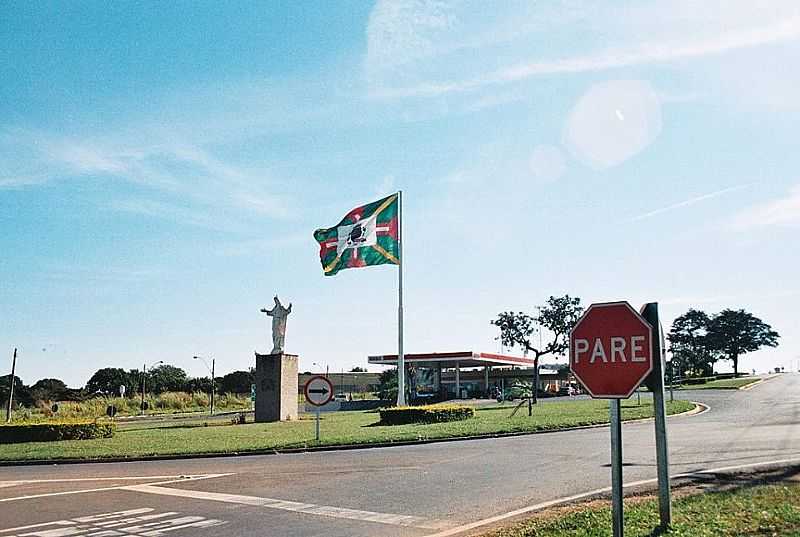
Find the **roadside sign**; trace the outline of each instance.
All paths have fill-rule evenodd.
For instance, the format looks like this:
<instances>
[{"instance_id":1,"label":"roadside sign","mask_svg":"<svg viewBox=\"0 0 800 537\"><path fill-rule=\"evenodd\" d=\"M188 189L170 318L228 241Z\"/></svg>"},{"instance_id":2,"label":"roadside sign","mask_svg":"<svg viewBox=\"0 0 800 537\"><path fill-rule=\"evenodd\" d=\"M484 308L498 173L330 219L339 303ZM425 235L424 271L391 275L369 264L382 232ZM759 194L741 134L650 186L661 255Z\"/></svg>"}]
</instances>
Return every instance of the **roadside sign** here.
<instances>
[{"instance_id":1,"label":"roadside sign","mask_svg":"<svg viewBox=\"0 0 800 537\"><path fill-rule=\"evenodd\" d=\"M120 385L119 387L119 391L120 397L125 397L126 390L126 386L124 385Z\"/></svg>"},{"instance_id":2,"label":"roadside sign","mask_svg":"<svg viewBox=\"0 0 800 537\"><path fill-rule=\"evenodd\" d=\"M329 402L333 397L333 388L332 384L328 378L322 375L318 375L310 378L305 385L304 390L305 397L309 404L316 406L322 406Z\"/></svg>"},{"instance_id":3,"label":"roadside sign","mask_svg":"<svg viewBox=\"0 0 800 537\"><path fill-rule=\"evenodd\" d=\"M255 384L251 384L250 397L251 402L255 402L256 398L256 386Z\"/></svg>"},{"instance_id":4,"label":"roadside sign","mask_svg":"<svg viewBox=\"0 0 800 537\"><path fill-rule=\"evenodd\" d=\"M304 386L304 391L305 397L308 403L316 407L316 421L315 432L316 442L320 441L320 407L331 401L333 397L333 387L331 381L325 376L317 375L310 378Z\"/></svg>"},{"instance_id":5,"label":"roadside sign","mask_svg":"<svg viewBox=\"0 0 800 537\"><path fill-rule=\"evenodd\" d=\"M627 301L592 304L578 321L570 333L569 350L570 370L582 383L593 398L621 399L628 398L653 369L652 337L652 327Z\"/></svg>"},{"instance_id":6,"label":"roadside sign","mask_svg":"<svg viewBox=\"0 0 800 537\"><path fill-rule=\"evenodd\" d=\"M653 394L659 491L660 529L665 532L671 522L671 501L670 497L663 381L663 337L659 320L657 303L647 303L639 314L627 301L592 304L577 322L569 335L569 352L570 370L594 398L610 399L610 418L612 493L612 528L614 537L623 537L623 467L621 409L621 399L628 398L649 375L648 384Z\"/></svg>"}]
</instances>

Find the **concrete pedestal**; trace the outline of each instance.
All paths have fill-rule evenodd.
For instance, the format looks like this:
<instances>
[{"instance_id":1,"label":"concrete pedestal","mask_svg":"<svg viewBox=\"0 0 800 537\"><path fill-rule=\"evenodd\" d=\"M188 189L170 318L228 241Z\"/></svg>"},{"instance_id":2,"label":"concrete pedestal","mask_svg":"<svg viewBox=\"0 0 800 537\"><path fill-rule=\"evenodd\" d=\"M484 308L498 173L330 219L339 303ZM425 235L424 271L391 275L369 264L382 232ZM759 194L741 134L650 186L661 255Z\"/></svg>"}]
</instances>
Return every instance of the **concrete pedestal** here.
<instances>
[{"instance_id":1,"label":"concrete pedestal","mask_svg":"<svg viewBox=\"0 0 800 537\"><path fill-rule=\"evenodd\" d=\"M256 388L255 415L255 422L269 422L293 420L298 419L298 356L282 353L262 355L255 352L256 362L255 384Z\"/></svg>"}]
</instances>

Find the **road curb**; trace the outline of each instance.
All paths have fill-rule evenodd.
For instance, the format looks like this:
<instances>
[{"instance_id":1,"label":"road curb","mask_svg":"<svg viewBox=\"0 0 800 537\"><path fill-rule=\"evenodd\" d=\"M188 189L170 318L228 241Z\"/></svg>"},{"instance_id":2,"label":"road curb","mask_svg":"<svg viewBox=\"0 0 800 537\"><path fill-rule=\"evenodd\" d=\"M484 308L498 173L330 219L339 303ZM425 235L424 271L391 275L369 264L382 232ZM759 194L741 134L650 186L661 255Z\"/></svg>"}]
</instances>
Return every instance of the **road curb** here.
<instances>
[{"instance_id":1,"label":"road curb","mask_svg":"<svg viewBox=\"0 0 800 537\"><path fill-rule=\"evenodd\" d=\"M92 459L69 459L43 460L39 459L16 461L0 461L0 467L106 463L137 462L195 459L240 457L247 456L309 453L332 451L347 451L361 449L372 449L432 444L437 443L513 437L555 433L608 427L609 423L597 424L548 430L501 433L456 437L451 437L390 442L355 444L348 444L325 446L308 446L293 448L269 449L255 450L243 452L178 454L172 454L132 457L108 457ZM693 409L680 413L667 416L669 418L698 415L710 409L703 403L689 401L695 405ZM623 421L623 424L651 421L655 418L650 417Z\"/></svg>"}]
</instances>

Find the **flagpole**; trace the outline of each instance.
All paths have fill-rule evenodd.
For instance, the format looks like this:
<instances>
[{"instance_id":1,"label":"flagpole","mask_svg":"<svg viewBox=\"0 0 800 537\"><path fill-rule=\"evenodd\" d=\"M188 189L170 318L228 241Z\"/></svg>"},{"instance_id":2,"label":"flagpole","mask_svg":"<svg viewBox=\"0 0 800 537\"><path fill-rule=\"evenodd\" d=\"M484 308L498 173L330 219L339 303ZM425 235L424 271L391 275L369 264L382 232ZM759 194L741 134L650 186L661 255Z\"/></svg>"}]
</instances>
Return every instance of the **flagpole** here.
<instances>
[{"instance_id":1,"label":"flagpole","mask_svg":"<svg viewBox=\"0 0 800 537\"><path fill-rule=\"evenodd\" d=\"M398 191L398 241L399 253L398 276L398 360L397 364L398 372L398 387L397 406L406 406L405 395L405 364L403 346L403 322L404 318L403 305L403 260L402 221L402 191Z\"/></svg>"}]
</instances>

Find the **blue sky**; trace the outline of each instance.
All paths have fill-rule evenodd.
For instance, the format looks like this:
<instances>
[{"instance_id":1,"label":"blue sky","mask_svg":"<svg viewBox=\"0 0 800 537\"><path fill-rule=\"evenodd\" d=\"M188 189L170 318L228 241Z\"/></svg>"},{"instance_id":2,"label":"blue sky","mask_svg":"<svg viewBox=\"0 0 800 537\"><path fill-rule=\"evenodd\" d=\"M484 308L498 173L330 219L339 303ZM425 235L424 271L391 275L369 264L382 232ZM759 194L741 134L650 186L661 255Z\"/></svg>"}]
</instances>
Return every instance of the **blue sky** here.
<instances>
[{"instance_id":1,"label":"blue sky","mask_svg":"<svg viewBox=\"0 0 800 537\"><path fill-rule=\"evenodd\" d=\"M590 302L625 299L635 305L658 300L666 326L687 309L746 308L782 334L781 346L746 356L741 369L793 366L800 360L800 322L797 317L800 210L800 153L798 149L800 6L795 1L549 2L394 1L389 2L244 2L4 3L0 7L0 268L1 348L20 347L19 374L27 383L54 375L78 387L100 366L138 367L161 359L203 375L192 355L215 356L221 373L253 365L253 350L269 351L267 318L258 312L276 292L295 307L288 323L287 350L301 355L301 369L364 367L367 355L396 352L396 267L382 266L323 277L312 230L334 225L350 209L400 188L405 192L406 351L499 350L490 320L499 310L531 310L551 295L570 293Z\"/></svg>"}]
</instances>

